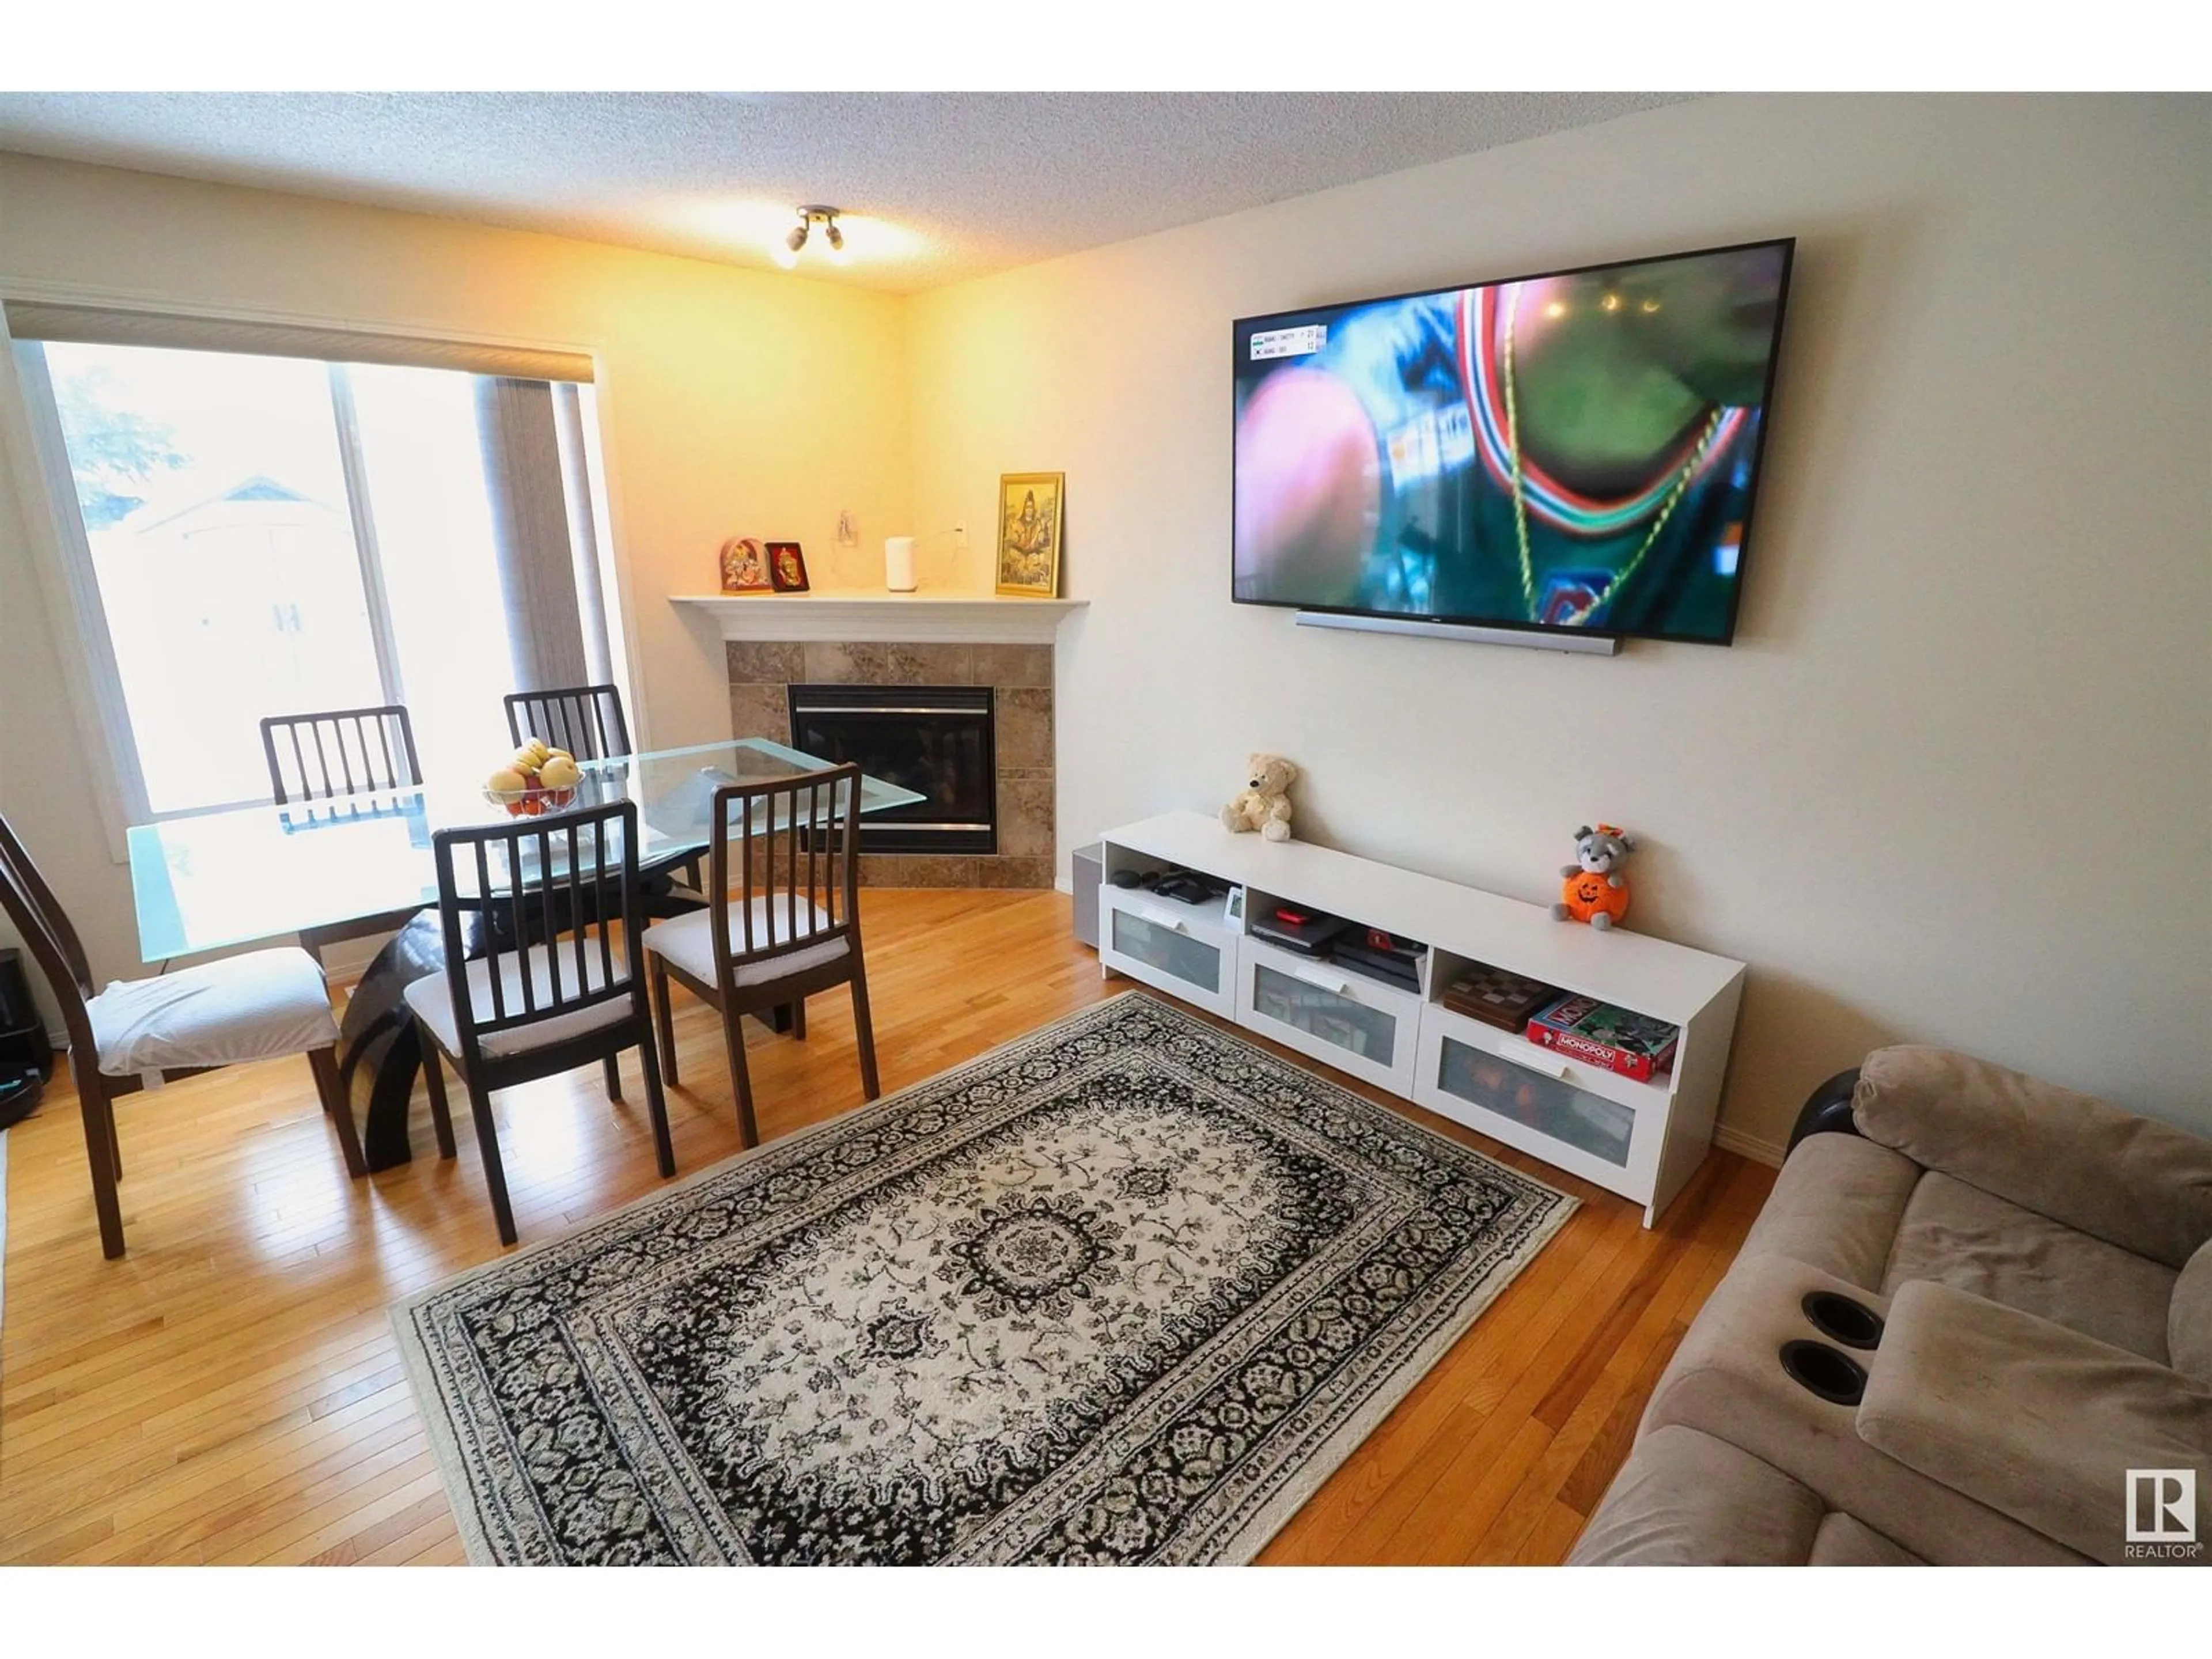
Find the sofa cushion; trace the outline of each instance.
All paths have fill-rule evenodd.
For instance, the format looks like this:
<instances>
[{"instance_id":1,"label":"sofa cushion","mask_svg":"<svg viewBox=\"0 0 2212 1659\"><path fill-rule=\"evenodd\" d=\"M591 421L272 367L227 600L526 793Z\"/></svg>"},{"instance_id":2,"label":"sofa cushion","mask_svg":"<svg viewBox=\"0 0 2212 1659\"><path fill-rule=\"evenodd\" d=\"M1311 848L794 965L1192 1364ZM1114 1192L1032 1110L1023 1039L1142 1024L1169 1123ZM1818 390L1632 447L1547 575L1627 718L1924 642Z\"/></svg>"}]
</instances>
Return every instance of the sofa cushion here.
<instances>
[{"instance_id":1,"label":"sofa cushion","mask_svg":"<svg viewBox=\"0 0 2212 1659\"><path fill-rule=\"evenodd\" d=\"M1903 1566L1928 1565L1923 1559L1848 1514L1832 1511L1825 1515L1814 1540L1806 1565L1820 1566Z\"/></svg>"},{"instance_id":2,"label":"sofa cushion","mask_svg":"<svg viewBox=\"0 0 2212 1659\"><path fill-rule=\"evenodd\" d=\"M1904 1465L2093 1559L2116 1565L2127 1559L2127 1470L2200 1468L2212 1464L2212 1389L2153 1362L2030 1315L1940 1284L1919 1280L1899 1290L1856 1414L1859 1437Z\"/></svg>"},{"instance_id":3,"label":"sofa cushion","mask_svg":"<svg viewBox=\"0 0 2212 1659\"><path fill-rule=\"evenodd\" d=\"M1928 1561L1947 1564L2065 1565L2081 1559L2078 1553L1885 1455L1860 1438L1854 1407L1816 1395L1791 1378L1779 1359L1784 1343L1819 1337L1802 1308L1805 1296L1814 1290L1842 1292L1882 1314L1887 1301L1784 1256L1739 1258L1705 1303L1656 1385L1642 1421L1644 1434L1675 1424L1728 1442L1813 1491L1826 1508L1850 1514ZM1885 1364L1888 1340L1867 1361L1870 1372Z\"/></svg>"},{"instance_id":4,"label":"sofa cushion","mask_svg":"<svg viewBox=\"0 0 2212 1659\"><path fill-rule=\"evenodd\" d=\"M1922 1170L1901 1154L1852 1134L1829 1133L1811 1135L1792 1152L1740 1251L1740 1257L1783 1255L1866 1290L1881 1291L1895 1233Z\"/></svg>"},{"instance_id":5,"label":"sofa cushion","mask_svg":"<svg viewBox=\"0 0 2212 1659\"><path fill-rule=\"evenodd\" d=\"M2212 1241L2193 1255L2175 1282L2170 1306L2167 1334L2169 1361L2174 1367L2202 1382L2212 1384Z\"/></svg>"},{"instance_id":6,"label":"sofa cushion","mask_svg":"<svg viewBox=\"0 0 2212 1659\"><path fill-rule=\"evenodd\" d=\"M2177 1277L2174 1271L1942 1174L1930 1172L1912 1188L1879 1287L1886 1296L1914 1280L1935 1280L2044 1318L2160 1363L2166 1363L2168 1310Z\"/></svg>"},{"instance_id":7,"label":"sofa cushion","mask_svg":"<svg viewBox=\"0 0 2212 1659\"><path fill-rule=\"evenodd\" d=\"M1728 1442L1684 1426L1663 1426L1643 1435L1567 1557L1570 1565L1793 1565L1805 1564L1814 1549L1826 1511L1816 1493Z\"/></svg>"},{"instance_id":8,"label":"sofa cushion","mask_svg":"<svg viewBox=\"0 0 2212 1659\"><path fill-rule=\"evenodd\" d=\"M1903 1045L1878 1049L1866 1057L1851 1100L1854 1121L1863 1134L1911 1159L2176 1271L2212 1234L2212 1140L1984 1060L1932 1047Z\"/></svg>"}]
</instances>

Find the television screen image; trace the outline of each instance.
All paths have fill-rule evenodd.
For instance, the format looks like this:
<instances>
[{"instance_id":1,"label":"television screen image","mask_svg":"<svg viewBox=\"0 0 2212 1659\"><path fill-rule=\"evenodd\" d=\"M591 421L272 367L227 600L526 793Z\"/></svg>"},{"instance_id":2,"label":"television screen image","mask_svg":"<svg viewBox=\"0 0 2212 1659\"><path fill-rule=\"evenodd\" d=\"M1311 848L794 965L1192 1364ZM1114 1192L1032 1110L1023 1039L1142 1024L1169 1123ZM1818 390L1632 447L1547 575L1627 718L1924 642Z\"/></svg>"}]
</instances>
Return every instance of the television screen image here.
<instances>
[{"instance_id":1,"label":"television screen image","mask_svg":"<svg viewBox=\"0 0 2212 1659\"><path fill-rule=\"evenodd\" d=\"M1235 465L1232 598L1241 602L1528 629L1567 630L1725 644L1731 638L1794 242L1783 240L1240 320L1235 325Z\"/></svg>"}]
</instances>

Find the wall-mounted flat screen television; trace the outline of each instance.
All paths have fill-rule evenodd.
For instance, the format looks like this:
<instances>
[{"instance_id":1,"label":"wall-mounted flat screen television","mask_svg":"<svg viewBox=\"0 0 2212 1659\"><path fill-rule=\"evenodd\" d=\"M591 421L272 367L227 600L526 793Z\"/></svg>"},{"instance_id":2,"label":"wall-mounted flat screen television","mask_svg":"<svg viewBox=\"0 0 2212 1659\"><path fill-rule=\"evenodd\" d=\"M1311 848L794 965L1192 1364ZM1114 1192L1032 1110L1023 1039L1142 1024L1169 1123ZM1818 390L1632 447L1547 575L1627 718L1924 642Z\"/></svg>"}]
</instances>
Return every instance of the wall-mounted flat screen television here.
<instances>
[{"instance_id":1,"label":"wall-mounted flat screen television","mask_svg":"<svg viewBox=\"0 0 2212 1659\"><path fill-rule=\"evenodd\" d=\"M1236 323L1232 599L1242 602L1427 622L1727 644L1734 630L1795 239L1784 239L1242 319Z\"/></svg>"}]
</instances>

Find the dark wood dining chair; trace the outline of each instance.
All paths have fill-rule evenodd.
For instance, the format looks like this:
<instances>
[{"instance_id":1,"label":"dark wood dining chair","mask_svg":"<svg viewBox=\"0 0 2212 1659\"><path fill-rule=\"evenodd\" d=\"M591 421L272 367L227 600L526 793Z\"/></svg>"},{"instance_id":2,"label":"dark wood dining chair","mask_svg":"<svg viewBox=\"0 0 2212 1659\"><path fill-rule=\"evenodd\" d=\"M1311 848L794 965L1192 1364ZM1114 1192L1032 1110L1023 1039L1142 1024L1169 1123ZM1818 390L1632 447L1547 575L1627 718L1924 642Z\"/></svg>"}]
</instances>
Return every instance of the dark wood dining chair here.
<instances>
[{"instance_id":1,"label":"dark wood dining chair","mask_svg":"<svg viewBox=\"0 0 2212 1659\"><path fill-rule=\"evenodd\" d=\"M349 1103L341 1085L337 1048L339 1034L320 968L302 949L288 946L253 951L144 980L117 981L96 991L81 939L11 827L0 817L0 911L27 945L53 992L68 1035L71 1073L82 1113L103 1252L110 1259L124 1255L125 1244L118 1188L122 1170L113 1102L155 1081L169 1082L238 1063L305 1054L321 1105L336 1123L346 1168L357 1179L368 1172Z\"/></svg>"},{"instance_id":2,"label":"dark wood dining chair","mask_svg":"<svg viewBox=\"0 0 2212 1659\"><path fill-rule=\"evenodd\" d=\"M740 1022L742 1016L788 1005L794 1039L805 1040L805 998L849 983L864 1096L872 1101L880 1095L858 908L858 851L861 769L848 763L812 773L721 787L714 795L708 890L714 899L704 910L655 923L644 935L664 1075L672 1085L678 1078L668 982L672 979L720 1011L743 1145L757 1146L758 1132Z\"/></svg>"},{"instance_id":3,"label":"dark wood dining chair","mask_svg":"<svg viewBox=\"0 0 2212 1659\"><path fill-rule=\"evenodd\" d=\"M419 785L422 778L408 711L403 705L380 706L267 716L258 722L275 801L315 800Z\"/></svg>"},{"instance_id":4,"label":"dark wood dining chair","mask_svg":"<svg viewBox=\"0 0 2212 1659\"><path fill-rule=\"evenodd\" d=\"M432 837L447 969L410 984L404 1000L425 1042L422 1054L441 1154L453 1158L455 1148L440 1056L453 1066L468 1092L486 1180L501 1243L512 1245L517 1237L489 1097L499 1090L601 1060L610 1099L622 1098L617 1055L628 1047L639 1048L659 1171L670 1177L676 1169L643 974L635 970L629 944L639 937L638 819L635 805L623 800L518 822L443 830ZM476 934L481 952L471 958L465 932Z\"/></svg>"},{"instance_id":5,"label":"dark wood dining chair","mask_svg":"<svg viewBox=\"0 0 2212 1659\"><path fill-rule=\"evenodd\" d=\"M528 737L537 736L553 747L562 749L580 761L621 757L634 753L618 688L610 684L508 694L503 700L512 740L519 746Z\"/></svg>"},{"instance_id":6,"label":"dark wood dining chair","mask_svg":"<svg viewBox=\"0 0 2212 1659\"><path fill-rule=\"evenodd\" d=\"M508 694L502 699L511 738L517 745L533 736L581 761L619 758L634 753L619 688L610 684ZM664 873L647 874L641 891L646 915L650 918L678 916L703 908L702 875L696 857L673 866Z\"/></svg>"},{"instance_id":7,"label":"dark wood dining chair","mask_svg":"<svg viewBox=\"0 0 2212 1659\"><path fill-rule=\"evenodd\" d=\"M408 711L403 705L275 714L260 720L259 728L274 799L278 805L328 801L338 802L373 792L416 787L423 781ZM300 930L300 943L319 963L325 945L399 929L420 912L417 906Z\"/></svg>"}]
</instances>

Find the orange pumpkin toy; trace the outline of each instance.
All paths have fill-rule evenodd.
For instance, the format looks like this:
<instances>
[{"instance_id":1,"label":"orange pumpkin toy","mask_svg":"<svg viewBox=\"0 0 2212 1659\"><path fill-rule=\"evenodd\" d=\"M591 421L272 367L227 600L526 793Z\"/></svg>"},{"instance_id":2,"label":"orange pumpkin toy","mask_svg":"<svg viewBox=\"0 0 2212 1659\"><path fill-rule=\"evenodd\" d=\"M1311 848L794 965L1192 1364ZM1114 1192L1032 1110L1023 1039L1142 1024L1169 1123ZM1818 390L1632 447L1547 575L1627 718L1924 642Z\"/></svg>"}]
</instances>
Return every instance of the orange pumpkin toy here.
<instances>
[{"instance_id":1,"label":"orange pumpkin toy","mask_svg":"<svg viewBox=\"0 0 2212 1659\"><path fill-rule=\"evenodd\" d=\"M1601 930L1607 929L1626 915L1630 896L1627 881L1620 867L1635 848L1632 839L1618 828L1603 823L1579 828L1576 833L1577 862L1562 867L1562 900L1550 907L1554 920L1584 921Z\"/></svg>"}]
</instances>

